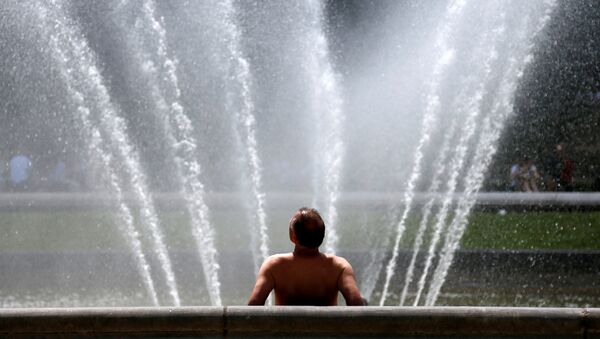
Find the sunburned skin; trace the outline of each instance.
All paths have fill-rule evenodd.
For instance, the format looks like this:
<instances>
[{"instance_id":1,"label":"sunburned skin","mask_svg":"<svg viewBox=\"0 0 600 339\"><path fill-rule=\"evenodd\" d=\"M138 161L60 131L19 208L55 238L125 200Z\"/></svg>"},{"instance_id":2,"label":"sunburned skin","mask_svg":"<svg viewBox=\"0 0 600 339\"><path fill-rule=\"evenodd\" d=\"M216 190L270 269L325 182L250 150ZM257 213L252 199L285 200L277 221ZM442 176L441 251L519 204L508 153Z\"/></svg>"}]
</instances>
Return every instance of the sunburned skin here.
<instances>
[{"instance_id":1,"label":"sunburned skin","mask_svg":"<svg viewBox=\"0 0 600 339\"><path fill-rule=\"evenodd\" d=\"M352 306L364 306L363 300L358 289L352 267L344 258L333 255L320 253L318 248L310 248L300 245L291 226L290 228L290 239L296 246L292 253L274 255L266 259L259 271L255 286L247 305L264 305L270 293L274 289L276 305L298 305L331 306L337 306L338 292L342 293L347 305Z\"/></svg>"}]
</instances>

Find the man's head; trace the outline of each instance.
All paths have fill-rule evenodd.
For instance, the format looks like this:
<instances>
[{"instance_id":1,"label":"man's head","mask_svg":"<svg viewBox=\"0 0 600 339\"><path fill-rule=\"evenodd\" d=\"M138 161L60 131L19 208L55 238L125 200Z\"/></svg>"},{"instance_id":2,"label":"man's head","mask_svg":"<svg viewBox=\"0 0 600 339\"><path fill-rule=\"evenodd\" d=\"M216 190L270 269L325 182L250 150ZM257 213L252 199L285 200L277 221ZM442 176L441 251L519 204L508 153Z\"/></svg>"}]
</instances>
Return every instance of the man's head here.
<instances>
[{"instance_id":1,"label":"man's head","mask_svg":"<svg viewBox=\"0 0 600 339\"><path fill-rule=\"evenodd\" d=\"M318 211L312 208L302 207L291 218L289 226L290 230L290 239L295 243L304 247L317 249L322 244L325 233L325 225Z\"/></svg>"}]
</instances>

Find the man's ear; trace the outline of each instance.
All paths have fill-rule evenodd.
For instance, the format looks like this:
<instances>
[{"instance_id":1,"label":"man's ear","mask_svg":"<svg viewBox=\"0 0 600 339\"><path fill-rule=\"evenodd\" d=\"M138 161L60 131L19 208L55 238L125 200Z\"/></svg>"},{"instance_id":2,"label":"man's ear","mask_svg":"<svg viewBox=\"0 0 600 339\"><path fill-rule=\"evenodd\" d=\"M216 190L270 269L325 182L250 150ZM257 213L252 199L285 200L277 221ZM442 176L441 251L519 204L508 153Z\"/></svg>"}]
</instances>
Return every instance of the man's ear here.
<instances>
[{"instance_id":1,"label":"man's ear","mask_svg":"<svg viewBox=\"0 0 600 339\"><path fill-rule=\"evenodd\" d=\"M292 227L289 227L289 238L292 243L296 244L297 240L294 232Z\"/></svg>"}]
</instances>

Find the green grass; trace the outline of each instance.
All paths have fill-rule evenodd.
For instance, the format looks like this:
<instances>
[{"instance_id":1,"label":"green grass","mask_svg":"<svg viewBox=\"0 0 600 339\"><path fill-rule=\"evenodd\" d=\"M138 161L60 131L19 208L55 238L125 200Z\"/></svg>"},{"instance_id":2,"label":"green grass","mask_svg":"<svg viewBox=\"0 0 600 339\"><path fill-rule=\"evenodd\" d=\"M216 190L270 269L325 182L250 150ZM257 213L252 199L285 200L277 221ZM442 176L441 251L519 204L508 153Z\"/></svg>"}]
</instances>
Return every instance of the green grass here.
<instances>
[{"instance_id":1,"label":"green grass","mask_svg":"<svg viewBox=\"0 0 600 339\"><path fill-rule=\"evenodd\" d=\"M460 246L467 249L539 249L600 250L600 212L543 212L509 213L504 216L496 213L475 212L471 216ZM0 212L0 251L70 251L93 250L122 250L128 248L125 237L110 213L101 211L61 212L15 212ZM386 223L378 211L342 210L339 229L341 250L365 250L379 246L383 237L394 238L385 229ZM216 230L216 244L219 249L246 249L250 240L250 234L244 212L221 209L212 212L212 220ZM181 250L196 250L195 243L185 214L173 211L160 214L165 240L170 248ZM269 225L270 247L273 253L291 249L287 233L287 226L290 210L269 211ZM402 248L411 249L419 219L416 215L407 220L407 228L402 243ZM142 234L142 240L150 245L149 234Z\"/></svg>"},{"instance_id":2,"label":"green grass","mask_svg":"<svg viewBox=\"0 0 600 339\"><path fill-rule=\"evenodd\" d=\"M532 212L522 213L512 212L503 216L492 213L475 213L471 216L469 225L463 237L461 245L463 248L478 249L486 248L499 249L557 249L600 250L600 212Z\"/></svg>"},{"instance_id":3,"label":"green grass","mask_svg":"<svg viewBox=\"0 0 600 339\"><path fill-rule=\"evenodd\" d=\"M5 212L0 215L0 247L2 251L26 251L89 250L115 249L125 247L126 245L124 238L117 235L112 217L108 213L84 212Z\"/></svg>"}]
</instances>

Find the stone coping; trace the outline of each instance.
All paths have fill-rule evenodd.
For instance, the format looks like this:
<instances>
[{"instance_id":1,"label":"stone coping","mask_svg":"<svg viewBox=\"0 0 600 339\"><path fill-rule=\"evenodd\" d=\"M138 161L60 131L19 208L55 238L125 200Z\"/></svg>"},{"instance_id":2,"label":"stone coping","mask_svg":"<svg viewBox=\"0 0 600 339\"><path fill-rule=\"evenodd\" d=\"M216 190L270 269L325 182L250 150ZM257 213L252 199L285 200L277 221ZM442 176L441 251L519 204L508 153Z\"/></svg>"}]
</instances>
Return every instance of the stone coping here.
<instances>
[{"instance_id":1,"label":"stone coping","mask_svg":"<svg viewBox=\"0 0 600 339\"><path fill-rule=\"evenodd\" d=\"M0 337L23 337L50 338L116 336L157 336L264 337L268 336L321 337L336 336L340 337L401 336L422 337L438 336L519 337L525 336L589 338L600 336L600 308L514 308L492 307L265 307L230 306L226 307L170 307L98 308L47 308L25 309L0 309Z\"/></svg>"},{"instance_id":2,"label":"stone coping","mask_svg":"<svg viewBox=\"0 0 600 339\"><path fill-rule=\"evenodd\" d=\"M66 193L62 192L48 193L12 193L0 192L0 209L12 209L17 208L28 209L60 209L71 208L80 209L110 207L114 202L114 195L100 192L82 193ZM600 192L480 192L475 195L477 206L582 206L595 207L600 206ZM342 192L338 203L345 206L365 206L385 204L402 204L405 198L404 192ZM272 206L299 206L312 198L309 194L299 193L266 192L266 197ZM205 199L212 206L232 206L244 204L237 193L210 192L206 194ZM158 205L164 208L179 208L185 198L181 194L173 193L155 192L153 197ZM432 198L437 197L436 201L443 200L444 194L436 193L414 192L413 202L417 204L424 204ZM137 200L134 196L125 194L125 198L131 203L137 205ZM456 193L450 197L456 202L464 196L460 193Z\"/></svg>"}]
</instances>

